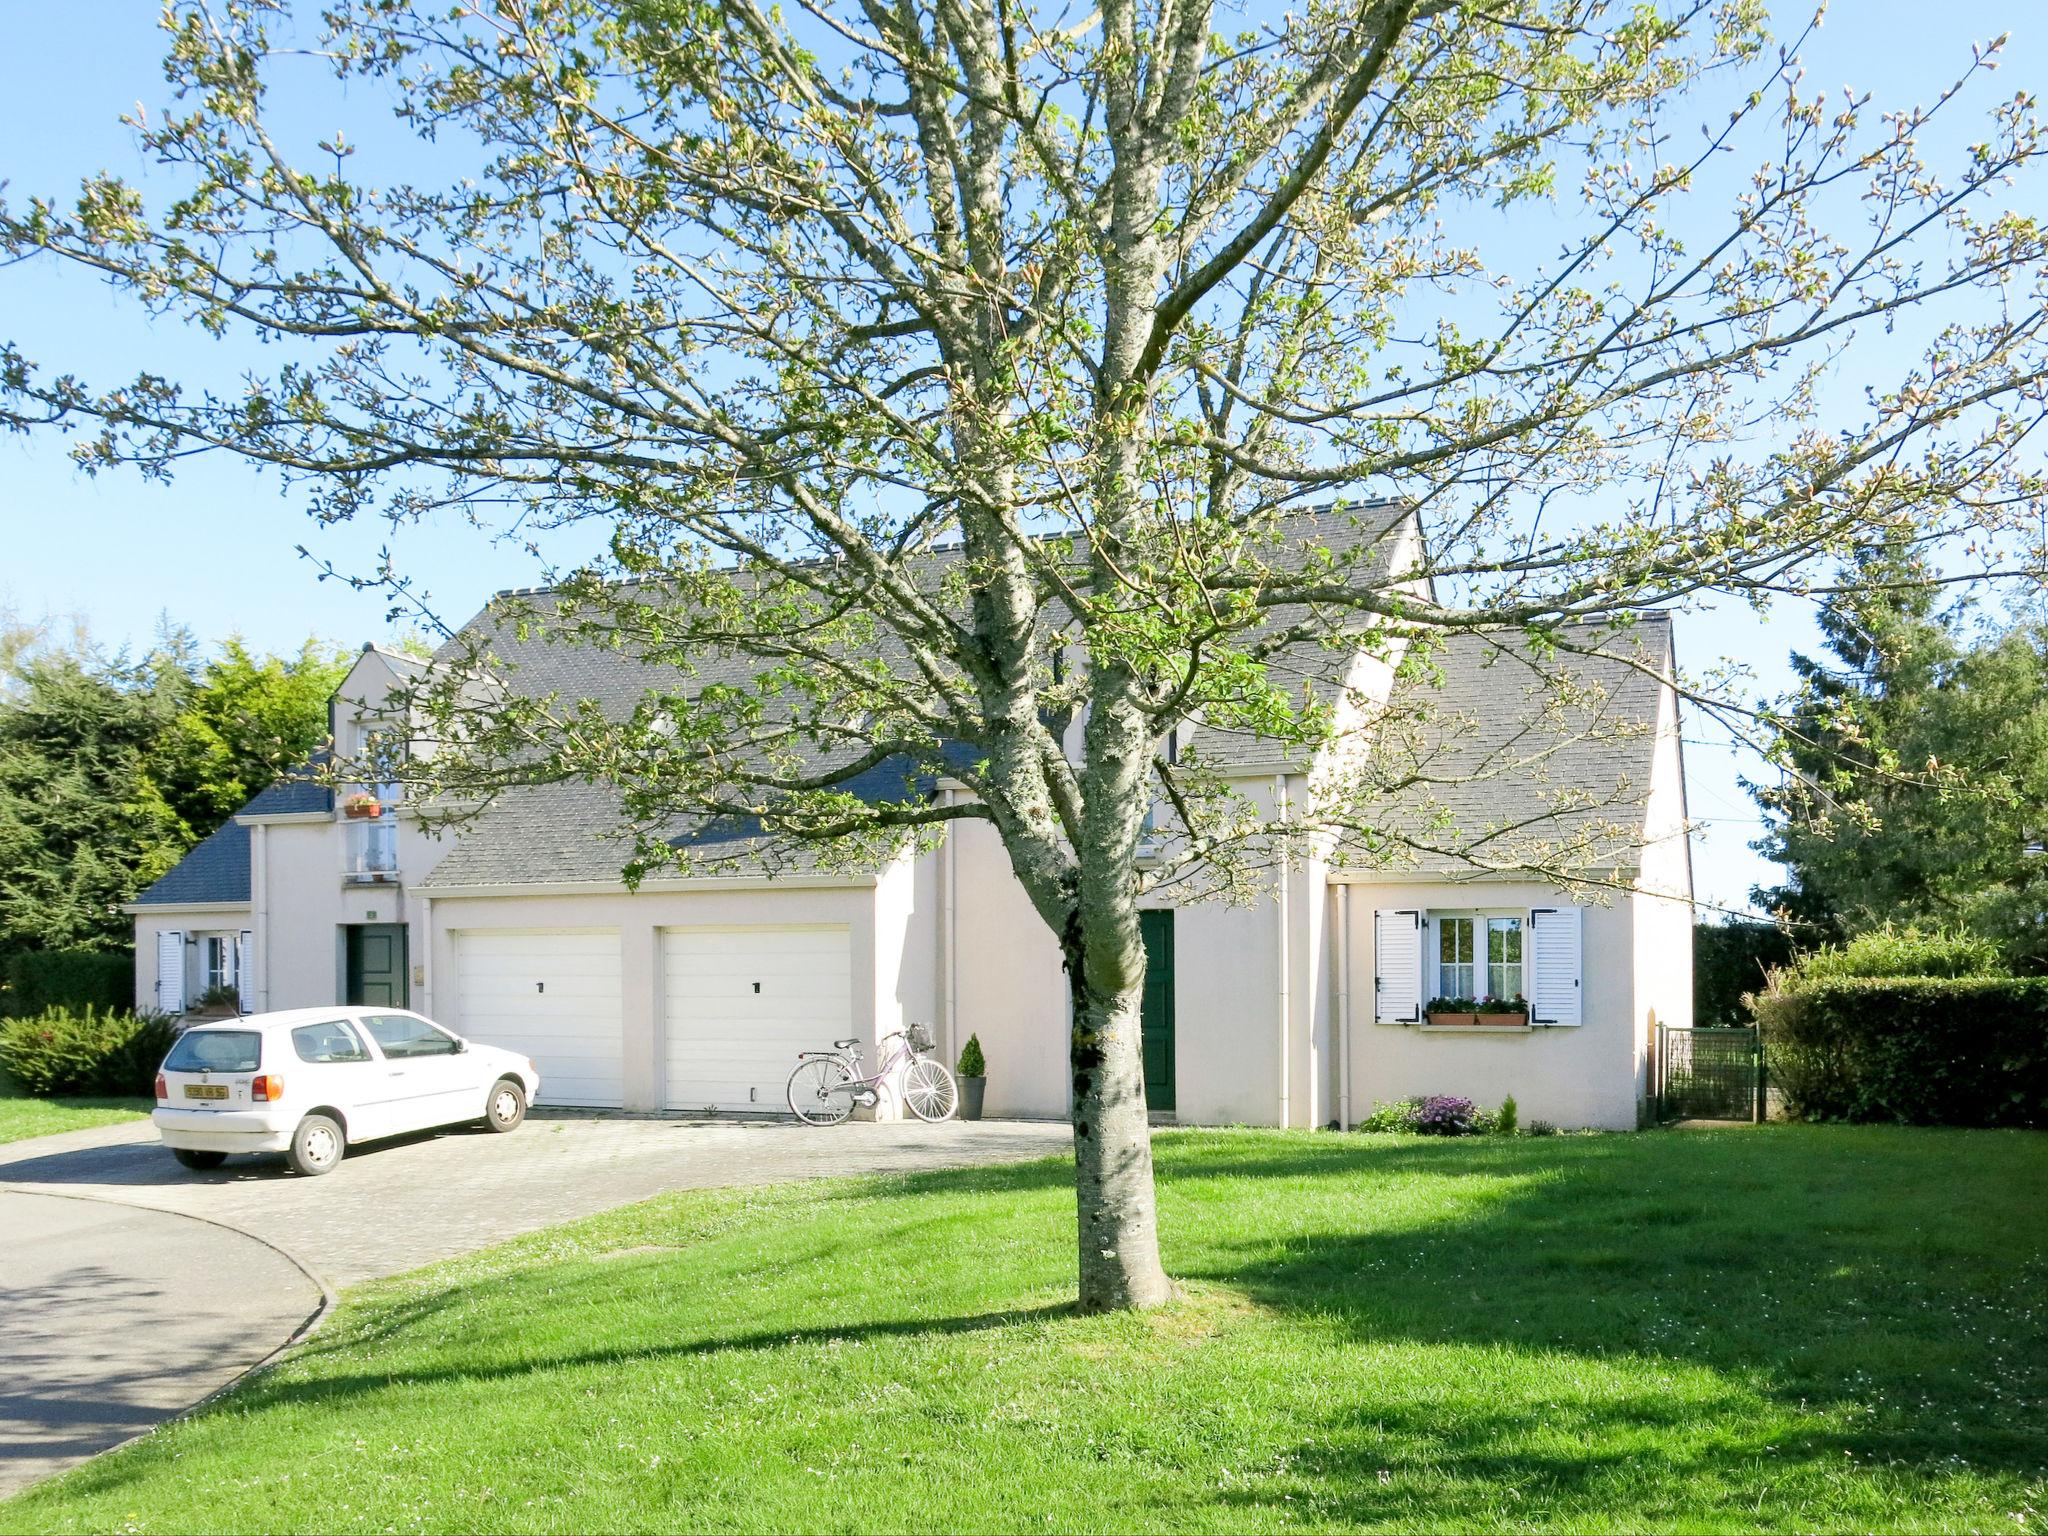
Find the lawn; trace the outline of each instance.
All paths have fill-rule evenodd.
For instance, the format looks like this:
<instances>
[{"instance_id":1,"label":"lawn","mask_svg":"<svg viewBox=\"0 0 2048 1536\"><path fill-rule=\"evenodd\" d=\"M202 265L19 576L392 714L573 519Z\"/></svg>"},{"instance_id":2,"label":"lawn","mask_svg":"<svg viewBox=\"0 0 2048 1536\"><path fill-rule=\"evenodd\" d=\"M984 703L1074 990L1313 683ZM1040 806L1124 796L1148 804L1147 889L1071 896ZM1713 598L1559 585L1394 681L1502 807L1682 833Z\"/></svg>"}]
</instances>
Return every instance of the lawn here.
<instances>
[{"instance_id":1,"label":"lawn","mask_svg":"<svg viewBox=\"0 0 2048 1536\"><path fill-rule=\"evenodd\" d=\"M74 1130L138 1118L149 1113L152 1102L144 1098L110 1097L43 1098L30 1095L4 1073L0 1073L0 1144L63 1131Z\"/></svg>"},{"instance_id":2,"label":"lawn","mask_svg":"<svg viewBox=\"0 0 2048 1536\"><path fill-rule=\"evenodd\" d=\"M1162 1230L1186 1299L1148 1317L1081 1318L1069 1312L1072 1200L1064 1164L667 1197L350 1293L334 1319L284 1363L198 1415L0 1507L4 1531L1221 1530L2037 1530L2048 1515L2048 1135L1773 1128L1477 1142L1189 1131L1159 1137Z\"/></svg>"}]
</instances>

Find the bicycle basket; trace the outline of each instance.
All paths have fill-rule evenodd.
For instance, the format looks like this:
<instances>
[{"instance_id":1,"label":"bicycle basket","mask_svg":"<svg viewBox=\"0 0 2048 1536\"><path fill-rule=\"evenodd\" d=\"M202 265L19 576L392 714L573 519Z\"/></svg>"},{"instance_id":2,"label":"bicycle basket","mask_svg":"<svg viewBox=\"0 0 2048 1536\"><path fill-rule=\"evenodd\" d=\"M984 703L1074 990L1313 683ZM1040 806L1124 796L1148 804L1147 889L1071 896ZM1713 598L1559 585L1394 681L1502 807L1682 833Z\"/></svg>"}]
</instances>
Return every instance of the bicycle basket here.
<instances>
[{"instance_id":1,"label":"bicycle basket","mask_svg":"<svg viewBox=\"0 0 2048 1536\"><path fill-rule=\"evenodd\" d=\"M906 1041L913 1052L924 1053L934 1049L934 1039L928 1026L913 1022L908 1025L904 1033Z\"/></svg>"}]
</instances>

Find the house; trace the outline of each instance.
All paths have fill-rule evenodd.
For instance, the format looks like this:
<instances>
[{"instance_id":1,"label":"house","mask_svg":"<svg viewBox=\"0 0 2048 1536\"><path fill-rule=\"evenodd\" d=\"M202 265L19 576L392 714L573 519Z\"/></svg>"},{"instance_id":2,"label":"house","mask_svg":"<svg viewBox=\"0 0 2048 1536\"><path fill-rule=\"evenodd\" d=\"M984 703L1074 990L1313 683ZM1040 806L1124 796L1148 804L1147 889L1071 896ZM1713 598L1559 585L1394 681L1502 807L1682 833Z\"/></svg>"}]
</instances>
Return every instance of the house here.
<instances>
[{"instance_id":1,"label":"house","mask_svg":"<svg viewBox=\"0 0 2048 1536\"><path fill-rule=\"evenodd\" d=\"M1348 701L1350 729L1326 760L1304 762L1193 720L1184 738L1268 814L1285 814L1322 775L1367 774L1380 786L1376 824L1401 855L1368 859L1336 839L1267 873L1265 900L1158 902L1142 916L1149 962L1144 1041L1148 1096L1156 1117L1190 1123L1349 1126L1379 1102L1427 1092L1519 1101L1523 1115L1567 1126L1636 1127L1644 1113L1656 1025L1690 1022L1691 874L1669 622L1653 619L1543 663L1486 637L1452 636L1418 676L1363 660L1332 682L1327 663L1297 659L1308 682ZM1015 881L993 828L958 821L939 848L856 874L767 859L626 889L617 808L606 791L574 783L511 790L457 834L429 836L390 786L364 786L381 814L357 817L309 775L316 764L258 797L135 901L139 1005L177 1011L209 984L235 985L254 1010L349 1002L408 1006L541 1061L547 1102L648 1111L777 1112L795 1051L931 1020L948 1060L973 1032L987 1051L989 1115L1064 1116L1068 1107L1067 996L1056 947ZM645 689L647 675L631 657L501 635L507 687L620 702ZM336 750L356 761L395 727L383 703L423 662L365 647L332 702ZM1528 996L1529 1021L1490 1028L1430 1023L1431 997ZM1412 530L1389 518L1386 559L1412 558ZM1308 516L1302 538L1344 537Z\"/></svg>"}]
</instances>

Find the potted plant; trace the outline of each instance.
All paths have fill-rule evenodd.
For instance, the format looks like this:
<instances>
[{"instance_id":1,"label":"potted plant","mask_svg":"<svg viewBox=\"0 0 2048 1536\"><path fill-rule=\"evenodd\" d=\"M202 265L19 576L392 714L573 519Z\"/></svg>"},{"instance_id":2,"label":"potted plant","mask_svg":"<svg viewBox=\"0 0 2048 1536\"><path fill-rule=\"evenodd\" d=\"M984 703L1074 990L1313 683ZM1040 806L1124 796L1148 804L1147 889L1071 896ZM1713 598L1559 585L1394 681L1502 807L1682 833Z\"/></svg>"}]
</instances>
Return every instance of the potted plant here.
<instances>
[{"instance_id":1,"label":"potted plant","mask_svg":"<svg viewBox=\"0 0 2048 1536\"><path fill-rule=\"evenodd\" d=\"M373 819L381 816L383 807L377 796L364 790L347 795L341 802L344 815L350 819Z\"/></svg>"},{"instance_id":2,"label":"potted plant","mask_svg":"<svg viewBox=\"0 0 2048 1536\"><path fill-rule=\"evenodd\" d=\"M1475 1024L1496 1027L1520 1027L1527 1024L1530 1004L1519 993L1510 999L1482 998L1475 1009Z\"/></svg>"},{"instance_id":3,"label":"potted plant","mask_svg":"<svg viewBox=\"0 0 2048 1536\"><path fill-rule=\"evenodd\" d=\"M958 1117L964 1120L980 1120L982 1113L986 1083L986 1067L983 1051L976 1035L971 1034L958 1058L955 1074L960 1091Z\"/></svg>"},{"instance_id":4,"label":"potted plant","mask_svg":"<svg viewBox=\"0 0 2048 1536\"><path fill-rule=\"evenodd\" d=\"M1478 1003L1475 999L1438 997L1431 1000L1425 1007L1425 1017L1432 1027L1472 1026L1478 1023Z\"/></svg>"},{"instance_id":5,"label":"potted plant","mask_svg":"<svg viewBox=\"0 0 2048 1536\"><path fill-rule=\"evenodd\" d=\"M239 991L231 984L220 984L207 989L187 1008L187 1017L199 1019L214 1019L235 1017L241 1012Z\"/></svg>"}]
</instances>

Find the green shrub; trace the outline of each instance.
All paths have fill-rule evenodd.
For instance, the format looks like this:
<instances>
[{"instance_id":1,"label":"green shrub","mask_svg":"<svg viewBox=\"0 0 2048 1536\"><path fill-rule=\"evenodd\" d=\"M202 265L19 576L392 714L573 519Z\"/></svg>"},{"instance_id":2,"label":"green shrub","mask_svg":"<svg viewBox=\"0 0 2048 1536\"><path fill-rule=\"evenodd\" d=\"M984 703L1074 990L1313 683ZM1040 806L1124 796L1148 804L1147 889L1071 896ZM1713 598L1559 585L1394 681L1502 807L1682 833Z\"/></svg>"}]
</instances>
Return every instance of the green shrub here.
<instances>
[{"instance_id":1,"label":"green shrub","mask_svg":"<svg viewBox=\"0 0 2048 1536\"><path fill-rule=\"evenodd\" d=\"M1949 977L1790 979L1753 999L1763 1033L1767 1072L1793 1118L1965 1126L2048 1127L2048 980L1966 975Z\"/></svg>"},{"instance_id":2,"label":"green shrub","mask_svg":"<svg viewBox=\"0 0 2048 1536\"><path fill-rule=\"evenodd\" d=\"M1558 1128L1552 1123L1541 1119L1531 1120L1526 1129L1526 1135L1533 1137L1550 1137L1558 1134Z\"/></svg>"},{"instance_id":3,"label":"green shrub","mask_svg":"<svg viewBox=\"0 0 2048 1536\"><path fill-rule=\"evenodd\" d=\"M1492 1129L1495 1134L1511 1136L1518 1133L1518 1107L1513 1095L1508 1095L1504 1099L1500 1108L1493 1118Z\"/></svg>"},{"instance_id":4,"label":"green shrub","mask_svg":"<svg viewBox=\"0 0 2048 1536\"><path fill-rule=\"evenodd\" d=\"M18 952L9 957L5 977L7 992L3 1012L15 1016L37 1015L51 1008L122 1010L132 1006L135 993L134 963L131 951L58 950Z\"/></svg>"},{"instance_id":5,"label":"green shrub","mask_svg":"<svg viewBox=\"0 0 2048 1536\"><path fill-rule=\"evenodd\" d=\"M1411 1129L1411 1120L1419 1105L1419 1100L1410 1098L1390 1103L1376 1103L1372 1111L1354 1125L1354 1129L1359 1132L1374 1133L1404 1132Z\"/></svg>"},{"instance_id":6,"label":"green shrub","mask_svg":"<svg viewBox=\"0 0 2048 1536\"><path fill-rule=\"evenodd\" d=\"M1997 943L1977 935L1934 932L1888 926L1856 936L1840 946L1825 946L1802 957L1795 968L1800 979L1811 982L1861 978L1941 977L1985 977L2009 974Z\"/></svg>"},{"instance_id":7,"label":"green shrub","mask_svg":"<svg viewBox=\"0 0 2048 1536\"><path fill-rule=\"evenodd\" d=\"M52 1008L35 1015L0 1022L0 1067L32 1094L151 1095L155 1073L176 1035L171 1020L161 1015L87 1009Z\"/></svg>"},{"instance_id":8,"label":"green shrub","mask_svg":"<svg viewBox=\"0 0 2048 1536\"><path fill-rule=\"evenodd\" d=\"M984 1055L976 1034L971 1034L960 1053L956 1067L956 1074L961 1077L978 1078L986 1076L986 1065Z\"/></svg>"},{"instance_id":9,"label":"green shrub","mask_svg":"<svg viewBox=\"0 0 2048 1536\"><path fill-rule=\"evenodd\" d=\"M1763 987L1771 971L1792 963L1792 947L1789 935L1774 925L1747 921L1695 925L1693 969L1694 1021L1698 1026L1748 1025L1751 1021L1746 995Z\"/></svg>"}]
</instances>

